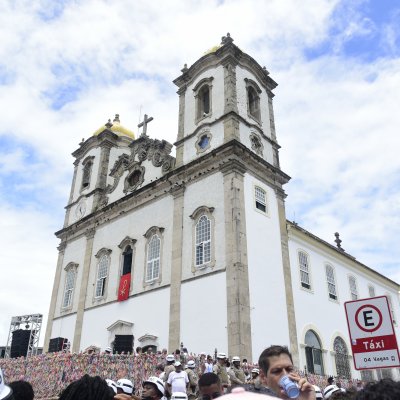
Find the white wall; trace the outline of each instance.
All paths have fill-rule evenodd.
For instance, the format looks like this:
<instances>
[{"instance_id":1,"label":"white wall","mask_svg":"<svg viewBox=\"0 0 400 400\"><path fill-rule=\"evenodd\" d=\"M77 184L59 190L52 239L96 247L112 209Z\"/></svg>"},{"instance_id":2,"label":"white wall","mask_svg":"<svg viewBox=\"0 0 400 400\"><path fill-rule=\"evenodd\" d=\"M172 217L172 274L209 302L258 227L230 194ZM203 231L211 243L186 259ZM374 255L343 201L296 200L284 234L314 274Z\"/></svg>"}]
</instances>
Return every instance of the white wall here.
<instances>
[{"instance_id":1,"label":"white wall","mask_svg":"<svg viewBox=\"0 0 400 400\"><path fill-rule=\"evenodd\" d=\"M52 330L51 333L50 338L54 338L61 337L66 338L70 341L72 349L74 334L75 324L76 318L76 314L71 314L55 320L53 320Z\"/></svg>"},{"instance_id":2,"label":"white wall","mask_svg":"<svg viewBox=\"0 0 400 400\"><path fill-rule=\"evenodd\" d=\"M260 354L265 348L272 344L289 345L288 324L282 262L281 244L277 204L274 190L260 182L249 174L245 174L245 203L247 238L247 247L249 271L250 299L252 334L253 361L257 361ZM258 185L266 191L269 210L269 216L262 214L255 208L254 195L254 185Z\"/></svg>"},{"instance_id":3,"label":"white wall","mask_svg":"<svg viewBox=\"0 0 400 400\"><path fill-rule=\"evenodd\" d=\"M135 347L139 345L138 339L142 336L147 333L158 337L158 344L160 348L168 347L169 311L170 295L169 286L133 297L126 301L113 303L91 309L85 311L82 330L81 345L82 350L91 345L96 345L103 349L108 346L109 332L107 328L118 320L121 320L133 323L132 333L135 339L134 344Z\"/></svg>"},{"instance_id":4,"label":"white wall","mask_svg":"<svg viewBox=\"0 0 400 400\"><path fill-rule=\"evenodd\" d=\"M215 223L215 229L210 233L214 236L215 254L215 264L214 268L206 268L195 273L199 275L211 272L217 269L221 269L225 268L225 238L224 195L223 178L222 173L219 172L208 176L192 184L187 186L184 195L183 239L182 254L182 279L186 279L193 277L192 266L194 254L193 229L195 221L190 217L197 208L201 206L214 207L213 215Z\"/></svg>"},{"instance_id":5,"label":"white wall","mask_svg":"<svg viewBox=\"0 0 400 400\"><path fill-rule=\"evenodd\" d=\"M182 282L181 293L181 339L189 352L199 353L203 351L209 354L213 354L216 347L219 352L228 352L227 331L227 315L226 292L226 273L222 272L212 275L206 276L187 282Z\"/></svg>"},{"instance_id":6,"label":"white wall","mask_svg":"<svg viewBox=\"0 0 400 400\"><path fill-rule=\"evenodd\" d=\"M96 231L94 239L86 302L85 306L88 307L98 304L116 299L119 282L122 250L118 246L126 236L130 237L137 240L134 247L134 259L132 273L131 294L142 292L144 290L143 286L145 266L145 249L147 239L143 236L151 226L161 227L165 229L162 235L161 273L162 281L154 284L156 288L161 284L166 284L170 282L172 234L172 217L173 201L172 197L165 197L151 203L144 207L127 213L105 225L100 226ZM112 250L111 255L111 263L109 271L109 278L106 290L106 299L98 301L94 299L94 294L98 259L94 256L103 248Z\"/></svg>"}]
</instances>

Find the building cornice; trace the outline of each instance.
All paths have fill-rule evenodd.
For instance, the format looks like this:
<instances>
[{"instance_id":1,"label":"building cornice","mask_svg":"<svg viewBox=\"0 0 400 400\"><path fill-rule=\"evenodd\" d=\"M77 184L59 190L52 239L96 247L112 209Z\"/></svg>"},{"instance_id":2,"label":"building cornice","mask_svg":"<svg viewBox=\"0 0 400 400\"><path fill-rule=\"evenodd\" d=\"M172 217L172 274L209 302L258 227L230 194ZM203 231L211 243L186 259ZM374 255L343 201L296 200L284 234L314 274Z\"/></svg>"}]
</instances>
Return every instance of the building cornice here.
<instances>
[{"instance_id":1,"label":"building cornice","mask_svg":"<svg viewBox=\"0 0 400 400\"><path fill-rule=\"evenodd\" d=\"M158 179L130 193L114 202L109 204L76 222L56 232L57 237L65 241L80 237L89 229L98 227L131 211L168 196L174 195L176 187L185 187L209 175L225 170L226 165L239 164L243 170L251 173L263 182L281 192L283 187L291 178L278 168L269 163L236 140L231 140L208 153L180 167L174 169Z\"/></svg>"}]
</instances>

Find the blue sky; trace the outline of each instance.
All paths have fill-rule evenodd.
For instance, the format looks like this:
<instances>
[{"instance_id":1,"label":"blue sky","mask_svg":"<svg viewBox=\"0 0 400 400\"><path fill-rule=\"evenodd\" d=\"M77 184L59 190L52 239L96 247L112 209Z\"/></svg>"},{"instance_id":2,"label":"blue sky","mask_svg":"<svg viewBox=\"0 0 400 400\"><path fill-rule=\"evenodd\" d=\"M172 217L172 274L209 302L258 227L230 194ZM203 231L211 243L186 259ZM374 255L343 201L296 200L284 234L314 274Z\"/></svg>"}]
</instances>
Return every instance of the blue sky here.
<instances>
[{"instance_id":1,"label":"blue sky","mask_svg":"<svg viewBox=\"0 0 400 400\"><path fill-rule=\"evenodd\" d=\"M140 113L154 116L149 135L174 143L177 133L178 98L172 80L178 76L184 63L192 64L208 49L219 43L222 35L229 31L238 46L267 68L279 85L275 91L274 106L282 169L293 178L286 188L288 196L286 203L287 217L332 244L334 231L340 232L344 248L362 262L400 282L398 237L400 233L400 162L398 157L400 116L398 109L400 86L400 3L387 0L303 0L300 7L297 0L164 1L121 0L55 1L47 0L14 2L10 0L0 3L0 106L3 111L0 129L0 199L2 256L8 272L2 281L0 296L0 344L6 342L11 316L38 312L47 314L57 256L57 240L52 233L62 228L65 206L68 199L73 169L72 153L82 138L86 138L116 113L120 114L122 124L135 131Z\"/></svg>"}]
</instances>

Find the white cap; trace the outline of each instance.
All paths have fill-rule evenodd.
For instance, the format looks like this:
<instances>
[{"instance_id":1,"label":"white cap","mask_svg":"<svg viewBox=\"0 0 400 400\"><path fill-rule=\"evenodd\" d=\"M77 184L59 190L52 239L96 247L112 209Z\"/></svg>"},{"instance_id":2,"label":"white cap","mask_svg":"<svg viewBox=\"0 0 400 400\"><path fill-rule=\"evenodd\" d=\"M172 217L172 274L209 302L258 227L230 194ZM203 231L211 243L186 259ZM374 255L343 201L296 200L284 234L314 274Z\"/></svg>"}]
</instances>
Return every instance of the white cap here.
<instances>
[{"instance_id":1,"label":"white cap","mask_svg":"<svg viewBox=\"0 0 400 400\"><path fill-rule=\"evenodd\" d=\"M109 347L106 347L104 351L107 352L112 353L112 348L108 346Z\"/></svg>"},{"instance_id":2,"label":"white cap","mask_svg":"<svg viewBox=\"0 0 400 400\"><path fill-rule=\"evenodd\" d=\"M187 367L190 368L195 368L195 361L193 360L189 360L187 363Z\"/></svg>"},{"instance_id":3,"label":"white cap","mask_svg":"<svg viewBox=\"0 0 400 400\"><path fill-rule=\"evenodd\" d=\"M150 383L155 385L160 393L161 393L163 397L165 395L165 391L163 382L160 378L153 376L152 376L148 378L149 379L143 381L143 385L146 383Z\"/></svg>"},{"instance_id":4,"label":"white cap","mask_svg":"<svg viewBox=\"0 0 400 400\"><path fill-rule=\"evenodd\" d=\"M254 373L260 374L259 373L259 369L257 368L253 368L251 372Z\"/></svg>"},{"instance_id":5,"label":"white cap","mask_svg":"<svg viewBox=\"0 0 400 400\"><path fill-rule=\"evenodd\" d=\"M175 359L174 355L170 354L168 356L167 354L166 360L170 362L175 360Z\"/></svg>"},{"instance_id":6,"label":"white cap","mask_svg":"<svg viewBox=\"0 0 400 400\"><path fill-rule=\"evenodd\" d=\"M181 366L181 362L179 361L175 361L174 366L176 367Z\"/></svg>"},{"instance_id":7,"label":"white cap","mask_svg":"<svg viewBox=\"0 0 400 400\"><path fill-rule=\"evenodd\" d=\"M329 399L333 393L334 393L341 390L340 389L338 386L334 385L328 385L324 390L324 399Z\"/></svg>"},{"instance_id":8,"label":"white cap","mask_svg":"<svg viewBox=\"0 0 400 400\"><path fill-rule=\"evenodd\" d=\"M221 352L217 354L217 359L226 359L226 354Z\"/></svg>"},{"instance_id":9,"label":"white cap","mask_svg":"<svg viewBox=\"0 0 400 400\"><path fill-rule=\"evenodd\" d=\"M134 386L132 382L128 379L119 379L116 383L116 387L122 389L123 392L127 394L132 394L133 392Z\"/></svg>"},{"instance_id":10,"label":"white cap","mask_svg":"<svg viewBox=\"0 0 400 400\"><path fill-rule=\"evenodd\" d=\"M314 385L313 384L316 394L316 398L317 400L319 399L323 399L323 396L321 390L318 386Z\"/></svg>"},{"instance_id":11,"label":"white cap","mask_svg":"<svg viewBox=\"0 0 400 400\"><path fill-rule=\"evenodd\" d=\"M235 355L232 359L232 362L240 362L240 357L236 356Z\"/></svg>"},{"instance_id":12,"label":"white cap","mask_svg":"<svg viewBox=\"0 0 400 400\"><path fill-rule=\"evenodd\" d=\"M3 374L1 368L0 369L0 399L3 400L8 399L6 398L11 397L12 393L12 391L10 387L6 385L5 384Z\"/></svg>"},{"instance_id":13,"label":"white cap","mask_svg":"<svg viewBox=\"0 0 400 400\"><path fill-rule=\"evenodd\" d=\"M117 394L117 386L115 382L113 380L109 379L105 379L106 382L109 387L113 389L114 393Z\"/></svg>"}]
</instances>

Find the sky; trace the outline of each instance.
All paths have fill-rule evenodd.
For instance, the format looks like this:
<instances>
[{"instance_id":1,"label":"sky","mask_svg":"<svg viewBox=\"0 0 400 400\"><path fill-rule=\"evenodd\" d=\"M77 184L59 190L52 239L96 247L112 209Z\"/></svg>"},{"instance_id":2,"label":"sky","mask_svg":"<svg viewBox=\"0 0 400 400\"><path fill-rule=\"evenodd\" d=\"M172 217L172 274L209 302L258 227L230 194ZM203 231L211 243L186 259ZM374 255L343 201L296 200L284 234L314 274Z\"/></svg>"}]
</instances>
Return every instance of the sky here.
<instances>
[{"instance_id":1,"label":"sky","mask_svg":"<svg viewBox=\"0 0 400 400\"><path fill-rule=\"evenodd\" d=\"M400 3L394 0L154 0L150 2L141 0L0 0L0 227L1 271L0 286L0 345L6 344L12 316L41 313L45 316L41 337L43 341L57 259L59 242L53 233L62 228L73 174L73 152L83 138L88 139L95 130L119 112L122 124L137 133L139 117L145 113L154 118L147 130L151 137L175 142L177 136L178 96L172 80L179 76L184 63L192 64L229 32L236 45L266 67L279 86L275 89L274 108L281 167L293 179L285 186L287 218L334 245L334 232L340 232L343 248L363 263L400 283L400 158L398 154L400 147Z\"/></svg>"}]
</instances>

